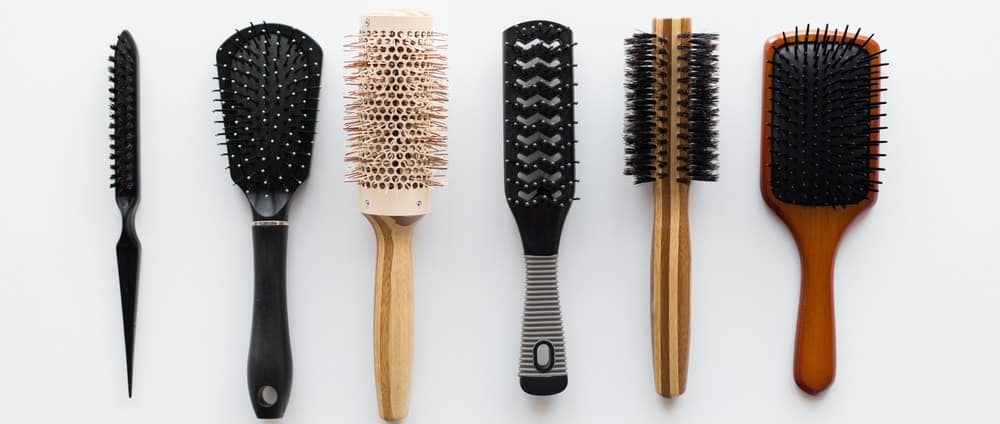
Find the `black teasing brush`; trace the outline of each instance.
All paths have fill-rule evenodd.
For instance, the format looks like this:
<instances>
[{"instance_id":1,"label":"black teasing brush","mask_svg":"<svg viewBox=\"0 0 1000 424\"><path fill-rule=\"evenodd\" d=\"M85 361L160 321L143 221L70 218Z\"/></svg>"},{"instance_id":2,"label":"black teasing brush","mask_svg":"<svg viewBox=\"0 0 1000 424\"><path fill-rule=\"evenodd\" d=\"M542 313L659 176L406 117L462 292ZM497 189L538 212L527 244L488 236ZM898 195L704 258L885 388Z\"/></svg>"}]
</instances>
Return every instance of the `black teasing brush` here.
<instances>
[{"instance_id":1,"label":"black teasing brush","mask_svg":"<svg viewBox=\"0 0 1000 424\"><path fill-rule=\"evenodd\" d=\"M563 391L568 384L561 313L559 306L556 263L562 228L569 209L575 199L575 160L573 50L572 30L557 23L539 20L520 23L505 30L503 34L504 152L505 196L519 228L526 261L526 299L521 338L519 380L522 390L532 395L551 395Z\"/></svg>"},{"instance_id":2,"label":"black teasing brush","mask_svg":"<svg viewBox=\"0 0 1000 424\"><path fill-rule=\"evenodd\" d=\"M625 40L626 50L626 76L625 174L633 177L636 184L654 181L660 178L675 178L678 182L687 183L691 181L716 181L718 177L718 133L717 128L718 106L718 62L717 49L718 35L704 33L682 34L674 42L654 34L640 32ZM678 50L679 70L679 87L670 88L671 48ZM679 119L676 140L669 140L671 119ZM680 106L677 116L670 116L667 112L670 101ZM677 143L678 157L670 157L669 142Z\"/></svg>"},{"instance_id":3,"label":"black teasing brush","mask_svg":"<svg viewBox=\"0 0 1000 424\"><path fill-rule=\"evenodd\" d=\"M769 62L772 66L769 113L771 117L770 160L771 173L770 186L777 199L787 203L808 206L844 206L858 203L869 198L881 182L872 178L873 173L884 169L872 166L872 159L885 155L873 153L872 147L885 142L876 138L879 131L886 128L873 124L886 114L873 113L884 103L877 100L877 94L886 90L878 82L888 77L881 75L881 67L886 65L876 59L886 50L870 53L866 47L871 36L862 40L860 29L850 32L850 26L842 30L825 28L812 30L807 26L804 34L816 34L810 41L800 40L798 27L793 34L783 34L786 43L772 49Z\"/></svg>"},{"instance_id":4,"label":"black teasing brush","mask_svg":"<svg viewBox=\"0 0 1000 424\"><path fill-rule=\"evenodd\" d=\"M109 58L112 65L109 69L112 86L110 90L111 125L111 186L115 192L116 202L122 214L122 230L116 249L123 319L127 374L128 396L132 397L132 387L135 323L137 303L138 275L141 246L136 233L134 219L140 196L138 101L138 58L134 40L128 31L123 31L111 47L113 54Z\"/></svg>"},{"instance_id":5,"label":"black teasing brush","mask_svg":"<svg viewBox=\"0 0 1000 424\"><path fill-rule=\"evenodd\" d=\"M309 36L289 26L264 23L239 30L222 44L217 53L220 111L224 128L226 152L231 179L246 195L253 210L254 284L253 320L247 368L248 389L257 418L282 418L290 396L292 377L292 360L287 318L285 271L288 227L288 207L292 194L308 177L318 106L322 58L322 50Z\"/></svg>"}]
</instances>

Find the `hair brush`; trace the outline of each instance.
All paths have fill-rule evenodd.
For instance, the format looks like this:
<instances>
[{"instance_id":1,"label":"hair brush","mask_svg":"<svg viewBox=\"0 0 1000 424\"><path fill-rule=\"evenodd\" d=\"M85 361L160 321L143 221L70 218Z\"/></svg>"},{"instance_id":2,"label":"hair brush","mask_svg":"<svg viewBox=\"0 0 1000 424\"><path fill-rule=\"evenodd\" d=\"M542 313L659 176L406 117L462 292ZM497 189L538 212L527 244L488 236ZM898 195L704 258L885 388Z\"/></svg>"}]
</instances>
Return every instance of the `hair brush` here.
<instances>
[{"instance_id":1,"label":"hair brush","mask_svg":"<svg viewBox=\"0 0 1000 424\"><path fill-rule=\"evenodd\" d=\"M239 30L223 43L217 53L220 110L224 129L226 153L231 180L245 193L252 209L252 227L254 259L254 292L252 329L248 359L248 388L256 415L260 418L280 418L288 403L292 377L292 363L287 316L285 271L288 228L288 207L293 194L308 176L318 107L322 58L322 51L316 42L300 31L285 25L264 23Z\"/></svg>"},{"instance_id":2,"label":"hair brush","mask_svg":"<svg viewBox=\"0 0 1000 424\"><path fill-rule=\"evenodd\" d=\"M345 79L352 87L346 111L346 129L349 135L347 162L353 167L346 179L359 185L359 209L373 227L377 241L374 311L374 353L376 388L380 417L390 421L405 418L408 409L412 354L412 281L411 236L415 223L431 210L429 187L441 185L440 178L445 166L445 58L440 52L440 35L432 32L432 18L424 13L405 11L382 11L362 16L359 35L346 48L356 56Z\"/></svg>"},{"instance_id":3,"label":"hair brush","mask_svg":"<svg viewBox=\"0 0 1000 424\"><path fill-rule=\"evenodd\" d=\"M653 19L653 33L638 33L626 41L626 68L627 110L625 134L626 154L625 175L633 175L636 183L652 182L654 195L651 276L652 342L655 388L660 395L672 398L683 393L686 387L689 344L690 254L690 235L688 223L688 198L691 181L717 181L717 110L718 59L716 53L718 34L691 33L691 18Z\"/></svg>"},{"instance_id":4,"label":"hair brush","mask_svg":"<svg viewBox=\"0 0 1000 424\"><path fill-rule=\"evenodd\" d=\"M764 49L763 115L761 161L761 191L766 202L789 227L799 249L802 277L794 360L794 377L798 386L807 393L817 394L832 383L835 372L835 337L832 287L834 260L841 236L856 216L874 204L878 187L880 131L882 81L880 56L882 52L876 42L847 27L842 31L826 28L811 30L808 25L804 32L781 33L769 39Z\"/></svg>"},{"instance_id":5,"label":"hair brush","mask_svg":"<svg viewBox=\"0 0 1000 424\"><path fill-rule=\"evenodd\" d=\"M527 393L535 395L550 395L563 391L568 383L565 360L564 336L558 295L557 268L558 247L563 224L574 197L575 180L574 139L574 90L572 48L572 31L563 25L547 21L528 21L510 27L503 32L504 124L504 182L506 199L520 231L526 263L526 293L521 335L519 377L521 387Z\"/></svg>"},{"instance_id":6,"label":"hair brush","mask_svg":"<svg viewBox=\"0 0 1000 424\"><path fill-rule=\"evenodd\" d=\"M111 125L111 186L115 192L115 199L122 216L121 234L116 246L120 291L123 319L126 360L128 396L132 395L133 358L139 269L141 246L135 227L135 214L140 199L138 71L138 55L134 40L127 30L121 32L111 49L114 53L109 58L112 65L109 69L112 86L110 90Z\"/></svg>"}]
</instances>

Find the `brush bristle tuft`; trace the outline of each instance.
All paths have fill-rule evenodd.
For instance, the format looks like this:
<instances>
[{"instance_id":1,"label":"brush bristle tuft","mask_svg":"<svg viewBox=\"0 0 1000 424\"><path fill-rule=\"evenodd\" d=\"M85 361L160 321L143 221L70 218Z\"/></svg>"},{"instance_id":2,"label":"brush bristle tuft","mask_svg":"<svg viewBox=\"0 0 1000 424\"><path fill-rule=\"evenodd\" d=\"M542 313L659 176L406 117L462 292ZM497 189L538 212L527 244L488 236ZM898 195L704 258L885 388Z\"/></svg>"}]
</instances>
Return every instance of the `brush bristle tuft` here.
<instances>
[{"instance_id":1,"label":"brush bristle tuft","mask_svg":"<svg viewBox=\"0 0 1000 424\"><path fill-rule=\"evenodd\" d=\"M717 108L718 58L715 52L718 38L716 34L680 34L676 41L650 33L638 33L626 40L626 79L625 174L633 176L636 184L670 178L682 183L717 180L718 156ZM671 75L671 54L676 54L678 75ZM676 149L675 157L671 157L671 142ZM671 134L671 125L677 128L677 134ZM677 86L672 88L675 79Z\"/></svg>"},{"instance_id":2,"label":"brush bristle tuft","mask_svg":"<svg viewBox=\"0 0 1000 424\"><path fill-rule=\"evenodd\" d=\"M128 31L122 31L115 44L111 46L113 54L109 59L112 64L109 68L110 76L109 80L112 84L110 101L111 117L111 158L112 164L111 187L114 188L117 196L134 195L138 192L139 169L138 144L139 140L138 125L138 90L137 53L133 39Z\"/></svg>"},{"instance_id":3,"label":"brush bristle tuft","mask_svg":"<svg viewBox=\"0 0 1000 424\"><path fill-rule=\"evenodd\" d=\"M633 176L636 184L653 181L662 175L660 169L666 169L669 162L667 150L663 144L658 142L668 123L668 115L656 113L670 98L667 81L669 66L669 52L666 40L653 34L640 32L625 40L626 50L626 65L625 86L626 90L625 165L624 174Z\"/></svg>"},{"instance_id":4,"label":"brush bristle tuft","mask_svg":"<svg viewBox=\"0 0 1000 424\"><path fill-rule=\"evenodd\" d=\"M678 139L678 179L683 182L696 181L718 181L718 133L717 129L718 109L718 56L716 52L719 36L716 34L694 33L681 35L679 50L680 70L684 76L679 79L682 86L678 89L680 110L677 115L680 119Z\"/></svg>"},{"instance_id":5,"label":"brush bristle tuft","mask_svg":"<svg viewBox=\"0 0 1000 424\"><path fill-rule=\"evenodd\" d=\"M259 192L266 196L276 193L291 193L302 184L309 174L318 107L322 60L322 50L314 41L299 30L284 25L264 23L239 30L222 44L217 53L220 111L225 129L226 147L230 173L234 183L246 193Z\"/></svg>"},{"instance_id":6,"label":"brush bristle tuft","mask_svg":"<svg viewBox=\"0 0 1000 424\"><path fill-rule=\"evenodd\" d=\"M877 167L878 145L885 142L878 139L880 118L886 115L880 113L883 75L879 58L884 50L875 52L871 37L862 37L859 29L851 33L848 26L842 31L827 27L823 29L807 29L803 32L785 33L770 53L769 63L772 71L768 77L770 128L770 188L777 199L783 202L807 206L845 206L865 201L880 183L875 176L883 169Z\"/></svg>"}]
</instances>

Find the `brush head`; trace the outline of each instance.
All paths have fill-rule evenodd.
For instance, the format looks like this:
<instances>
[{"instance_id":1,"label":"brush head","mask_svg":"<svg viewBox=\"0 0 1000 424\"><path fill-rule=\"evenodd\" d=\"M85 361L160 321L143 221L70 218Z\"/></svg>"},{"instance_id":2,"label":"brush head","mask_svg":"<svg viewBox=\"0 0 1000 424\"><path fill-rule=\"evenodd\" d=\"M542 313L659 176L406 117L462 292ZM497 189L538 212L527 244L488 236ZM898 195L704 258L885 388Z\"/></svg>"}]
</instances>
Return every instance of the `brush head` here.
<instances>
[{"instance_id":1,"label":"brush head","mask_svg":"<svg viewBox=\"0 0 1000 424\"><path fill-rule=\"evenodd\" d=\"M115 189L116 197L123 199L136 199L139 194L139 138L138 115L138 57L134 40L128 31L123 31L118 37L116 43L110 47L114 53L108 58L112 64L109 68L110 75L109 79L112 84L110 90L111 128L111 156L112 164L111 187Z\"/></svg>"},{"instance_id":2,"label":"brush head","mask_svg":"<svg viewBox=\"0 0 1000 424\"><path fill-rule=\"evenodd\" d=\"M225 144L231 178L247 195L256 213L269 217L284 210L291 195L308 178L318 107L322 59L322 51L316 42L299 30L285 25L264 23L239 30L218 47L217 58L220 110L224 127Z\"/></svg>"},{"instance_id":3,"label":"brush head","mask_svg":"<svg viewBox=\"0 0 1000 424\"><path fill-rule=\"evenodd\" d=\"M682 183L693 181L716 181L718 177L717 129L718 103L718 77L717 34L697 33L682 33L674 40L648 33L638 33L626 40L626 81L625 174L633 176L636 184L663 179L672 179ZM670 70L675 66L670 59L676 55L678 74L675 79ZM676 124L676 131L671 130L671 124Z\"/></svg>"},{"instance_id":4,"label":"brush head","mask_svg":"<svg viewBox=\"0 0 1000 424\"><path fill-rule=\"evenodd\" d=\"M878 157L879 135L880 107L881 79L881 50L871 37L862 37L859 30L811 29L807 26L805 31L788 32L772 38L765 52L769 73L765 75L766 123L765 131L766 165L770 170L766 186L778 201L801 206L847 206L873 199L878 186Z\"/></svg>"},{"instance_id":5,"label":"brush head","mask_svg":"<svg viewBox=\"0 0 1000 424\"><path fill-rule=\"evenodd\" d=\"M550 21L528 21L509 27L503 34L504 153L505 193L508 204L518 223L527 254L554 254L557 249L562 226L569 208L574 200L575 184L575 143L573 53L572 31L567 27Z\"/></svg>"},{"instance_id":6,"label":"brush head","mask_svg":"<svg viewBox=\"0 0 1000 424\"><path fill-rule=\"evenodd\" d=\"M432 19L420 12L388 11L373 13L363 17L360 32L346 47L354 56L345 79L351 87L346 110L345 127L349 137L346 159L351 168L347 176L347 182L356 182L361 190L359 210L370 215L403 216L423 215L430 211L429 187L443 185L443 173L446 167L446 144L445 105L447 93L444 56L441 52L442 36L432 31Z\"/></svg>"}]
</instances>

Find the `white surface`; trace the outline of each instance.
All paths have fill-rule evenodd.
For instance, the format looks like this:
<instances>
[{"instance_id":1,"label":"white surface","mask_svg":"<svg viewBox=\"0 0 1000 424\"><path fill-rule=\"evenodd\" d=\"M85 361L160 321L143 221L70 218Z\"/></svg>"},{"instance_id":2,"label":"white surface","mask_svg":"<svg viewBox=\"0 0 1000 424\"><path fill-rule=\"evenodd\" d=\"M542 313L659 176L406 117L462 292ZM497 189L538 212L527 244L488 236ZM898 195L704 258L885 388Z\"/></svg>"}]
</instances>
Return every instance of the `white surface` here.
<instances>
[{"instance_id":1,"label":"white surface","mask_svg":"<svg viewBox=\"0 0 1000 424\"><path fill-rule=\"evenodd\" d=\"M288 280L295 377L285 423L378 422L372 372L371 324L374 239L369 225L356 210L356 188L343 182L343 36L356 30L359 14L388 6L424 9L435 16L437 29L450 35L450 186L434 193L435 211L418 225L415 243L415 350L410 423L511 422L568 423L693 423L998 422L1000 289L996 270L999 205L995 193L997 66L994 13L971 1L939 3L847 1L837 2L500 1L457 5L441 0L378 2L181 1L151 3L96 1L85 2L10 1L0 11L3 144L4 207L0 209L0 394L3 422L237 423L254 421L244 380L252 290L249 208L223 168L212 101L215 48L235 29L262 20L291 24L313 36L326 49L324 85L311 177L292 205ZM837 262L838 376L830 391L816 399L800 394L790 377L799 277L797 253L789 233L762 202L758 189L761 47L767 36L797 24L828 23L872 30L889 53L884 188L877 205L848 231ZM652 389L648 313L649 187L633 187L622 168L622 39L657 16L691 15L697 30L722 33L721 182L694 186L691 199L693 267L692 342L688 393L676 401L661 400ZM573 27L577 47L579 200L569 215L559 258L571 385L561 396L537 400L521 393L516 376L523 279L520 243L502 194L500 32L508 25L534 18L551 18ZM143 201L137 215L143 255L133 400L127 401L114 247L120 225L108 183L106 46L127 26L138 41L142 72Z\"/></svg>"}]
</instances>

